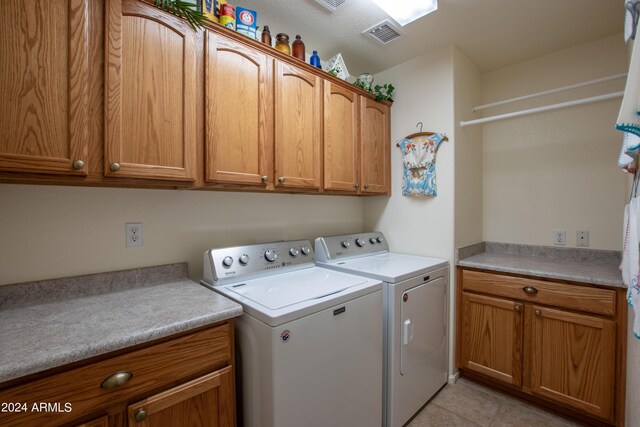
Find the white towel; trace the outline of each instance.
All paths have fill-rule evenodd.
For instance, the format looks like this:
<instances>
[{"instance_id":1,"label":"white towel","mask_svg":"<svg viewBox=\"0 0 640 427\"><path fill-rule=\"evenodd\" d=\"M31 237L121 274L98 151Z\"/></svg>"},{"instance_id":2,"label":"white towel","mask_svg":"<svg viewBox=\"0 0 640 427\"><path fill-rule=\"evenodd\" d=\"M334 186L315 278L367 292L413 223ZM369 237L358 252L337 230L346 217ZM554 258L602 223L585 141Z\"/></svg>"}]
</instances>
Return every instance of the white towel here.
<instances>
[{"instance_id":1,"label":"white towel","mask_svg":"<svg viewBox=\"0 0 640 427\"><path fill-rule=\"evenodd\" d=\"M633 198L625 209L625 239L623 249L623 257L621 267L623 281L628 288L627 297L627 302L634 312L633 332L636 337L640 338L640 286L639 279L640 267L639 269L640 256L639 237L638 232L640 229L640 198Z\"/></svg>"},{"instance_id":2,"label":"white towel","mask_svg":"<svg viewBox=\"0 0 640 427\"><path fill-rule=\"evenodd\" d=\"M635 135L624 131L623 141L617 164L626 172L635 173L636 169L636 165L635 161L640 151L640 136Z\"/></svg>"},{"instance_id":3,"label":"white towel","mask_svg":"<svg viewBox=\"0 0 640 427\"><path fill-rule=\"evenodd\" d=\"M640 45L634 39L633 44L631 59L622 104L616 124L616 129L631 133L640 136L640 115L639 113L640 107Z\"/></svg>"}]
</instances>

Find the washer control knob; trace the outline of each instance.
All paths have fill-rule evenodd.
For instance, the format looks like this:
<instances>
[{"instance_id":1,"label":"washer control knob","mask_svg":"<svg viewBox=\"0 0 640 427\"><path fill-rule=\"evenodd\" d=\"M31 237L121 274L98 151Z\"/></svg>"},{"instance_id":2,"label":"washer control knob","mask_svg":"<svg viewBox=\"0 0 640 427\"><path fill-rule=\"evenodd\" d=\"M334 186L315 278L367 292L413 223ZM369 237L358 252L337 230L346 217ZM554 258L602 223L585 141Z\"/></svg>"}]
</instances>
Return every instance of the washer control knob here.
<instances>
[{"instance_id":1,"label":"washer control knob","mask_svg":"<svg viewBox=\"0 0 640 427\"><path fill-rule=\"evenodd\" d=\"M365 241L363 239L359 238L357 238L356 241L357 246L359 247L363 247L365 245Z\"/></svg>"},{"instance_id":2,"label":"washer control knob","mask_svg":"<svg viewBox=\"0 0 640 427\"><path fill-rule=\"evenodd\" d=\"M375 244L377 241L375 237L370 238L369 240L371 244Z\"/></svg>"},{"instance_id":3,"label":"washer control knob","mask_svg":"<svg viewBox=\"0 0 640 427\"><path fill-rule=\"evenodd\" d=\"M347 240L345 240L341 242L341 246L346 249L347 248L349 248L350 244Z\"/></svg>"},{"instance_id":4,"label":"washer control knob","mask_svg":"<svg viewBox=\"0 0 640 427\"><path fill-rule=\"evenodd\" d=\"M277 254L275 250L269 249L265 251L264 256L266 260L270 262L274 262L277 258Z\"/></svg>"},{"instance_id":5,"label":"washer control knob","mask_svg":"<svg viewBox=\"0 0 640 427\"><path fill-rule=\"evenodd\" d=\"M384 239L382 236L378 236L380 237L377 237L376 241L378 242L376 243L381 243L385 240Z\"/></svg>"},{"instance_id":6,"label":"washer control knob","mask_svg":"<svg viewBox=\"0 0 640 427\"><path fill-rule=\"evenodd\" d=\"M289 253L292 257L296 257L299 253L299 250L296 248L290 248Z\"/></svg>"},{"instance_id":7,"label":"washer control knob","mask_svg":"<svg viewBox=\"0 0 640 427\"><path fill-rule=\"evenodd\" d=\"M230 267L233 263L233 258L229 256L228 256L223 259L222 264L226 267Z\"/></svg>"},{"instance_id":8,"label":"washer control knob","mask_svg":"<svg viewBox=\"0 0 640 427\"><path fill-rule=\"evenodd\" d=\"M303 255L308 255L311 251L309 247L307 246L302 246L300 249Z\"/></svg>"},{"instance_id":9,"label":"washer control knob","mask_svg":"<svg viewBox=\"0 0 640 427\"><path fill-rule=\"evenodd\" d=\"M245 265L249 262L249 256L246 254L242 254L239 258L239 260L240 264Z\"/></svg>"}]
</instances>

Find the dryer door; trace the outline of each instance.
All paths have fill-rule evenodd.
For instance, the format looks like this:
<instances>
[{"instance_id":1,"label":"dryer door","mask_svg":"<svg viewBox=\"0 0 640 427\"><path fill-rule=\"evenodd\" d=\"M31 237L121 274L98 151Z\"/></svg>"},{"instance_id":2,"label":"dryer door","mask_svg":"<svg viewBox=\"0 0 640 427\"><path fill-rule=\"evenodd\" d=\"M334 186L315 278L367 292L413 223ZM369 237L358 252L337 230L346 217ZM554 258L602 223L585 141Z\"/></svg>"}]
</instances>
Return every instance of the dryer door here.
<instances>
[{"instance_id":1,"label":"dryer door","mask_svg":"<svg viewBox=\"0 0 640 427\"><path fill-rule=\"evenodd\" d=\"M418 366L426 364L434 363L434 359L441 359L446 341L446 315L447 311L445 289L445 279L438 278L405 291L402 296L401 309L401 361L400 370L402 375L409 373Z\"/></svg>"}]
</instances>

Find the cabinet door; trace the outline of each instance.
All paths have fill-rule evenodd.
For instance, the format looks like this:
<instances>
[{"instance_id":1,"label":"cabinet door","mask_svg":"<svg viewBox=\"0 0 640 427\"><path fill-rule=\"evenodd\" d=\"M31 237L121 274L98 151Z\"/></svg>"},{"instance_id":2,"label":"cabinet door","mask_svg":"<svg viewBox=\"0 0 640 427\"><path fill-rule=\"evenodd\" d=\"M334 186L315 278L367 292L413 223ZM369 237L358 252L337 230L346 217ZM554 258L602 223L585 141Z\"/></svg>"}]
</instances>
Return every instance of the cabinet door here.
<instances>
[{"instance_id":1,"label":"cabinet door","mask_svg":"<svg viewBox=\"0 0 640 427\"><path fill-rule=\"evenodd\" d=\"M361 162L363 193L373 193L390 194L390 110L388 106L365 97L361 96Z\"/></svg>"},{"instance_id":2,"label":"cabinet door","mask_svg":"<svg viewBox=\"0 0 640 427\"><path fill-rule=\"evenodd\" d=\"M272 59L261 53L236 42L206 31L206 55L205 94L206 110L205 120L206 136L206 181L211 182L262 185L273 181L273 108Z\"/></svg>"},{"instance_id":3,"label":"cabinet door","mask_svg":"<svg viewBox=\"0 0 640 427\"><path fill-rule=\"evenodd\" d=\"M233 373L231 367L227 367L143 400L128 407L128 413L129 425L133 427L179 426L220 427L230 427L235 425L234 384Z\"/></svg>"},{"instance_id":4,"label":"cabinet door","mask_svg":"<svg viewBox=\"0 0 640 427\"><path fill-rule=\"evenodd\" d=\"M518 386L522 385L522 367L523 309L522 304L507 300L471 294L463 292L462 359L463 368L480 373L505 383Z\"/></svg>"},{"instance_id":5,"label":"cabinet door","mask_svg":"<svg viewBox=\"0 0 640 427\"><path fill-rule=\"evenodd\" d=\"M105 164L105 175L110 176L179 180L193 180L195 176L196 118L195 112L196 98L196 32L189 27L187 23L154 7L135 0L106 0L106 29Z\"/></svg>"},{"instance_id":6,"label":"cabinet door","mask_svg":"<svg viewBox=\"0 0 640 427\"><path fill-rule=\"evenodd\" d=\"M328 81L324 81L324 188L330 190L339 190L355 192L359 189L358 151L359 145L359 114L358 97L354 92Z\"/></svg>"},{"instance_id":7,"label":"cabinet door","mask_svg":"<svg viewBox=\"0 0 640 427\"><path fill-rule=\"evenodd\" d=\"M88 158L88 0L0 0L0 7L0 110L0 170L21 172L86 175Z\"/></svg>"},{"instance_id":8,"label":"cabinet door","mask_svg":"<svg viewBox=\"0 0 640 427\"><path fill-rule=\"evenodd\" d=\"M317 76L288 64L275 60L276 73L275 80L275 158L276 186L286 187L319 188L321 184L321 143L322 119L321 115L322 103L322 80Z\"/></svg>"},{"instance_id":9,"label":"cabinet door","mask_svg":"<svg viewBox=\"0 0 640 427\"><path fill-rule=\"evenodd\" d=\"M75 427L108 427L109 425L108 420L108 416L105 416L98 418L85 423L81 424Z\"/></svg>"},{"instance_id":10,"label":"cabinet door","mask_svg":"<svg viewBox=\"0 0 640 427\"><path fill-rule=\"evenodd\" d=\"M615 361L615 322L594 316L578 314L536 306L527 306L527 315L531 320L531 370L530 375L531 391L535 394L545 397L604 419L611 419L613 405Z\"/></svg>"}]
</instances>

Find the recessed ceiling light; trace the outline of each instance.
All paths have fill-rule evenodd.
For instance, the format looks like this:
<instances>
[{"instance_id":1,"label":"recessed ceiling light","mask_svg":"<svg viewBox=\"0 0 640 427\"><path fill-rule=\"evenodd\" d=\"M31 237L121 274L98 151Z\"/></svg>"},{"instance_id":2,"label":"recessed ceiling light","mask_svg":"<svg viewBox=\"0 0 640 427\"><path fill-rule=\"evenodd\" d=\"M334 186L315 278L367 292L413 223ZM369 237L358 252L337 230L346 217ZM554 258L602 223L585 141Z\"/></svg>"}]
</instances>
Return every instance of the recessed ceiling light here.
<instances>
[{"instance_id":1,"label":"recessed ceiling light","mask_svg":"<svg viewBox=\"0 0 640 427\"><path fill-rule=\"evenodd\" d=\"M409 23L438 9L438 5L437 0L395 0L391 1L387 0L373 0L373 2L381 8L397 22L402 26L406 25Z\"/></svg>"}]
</instances>

